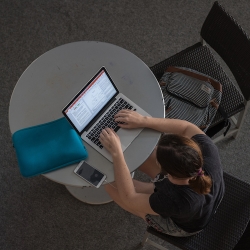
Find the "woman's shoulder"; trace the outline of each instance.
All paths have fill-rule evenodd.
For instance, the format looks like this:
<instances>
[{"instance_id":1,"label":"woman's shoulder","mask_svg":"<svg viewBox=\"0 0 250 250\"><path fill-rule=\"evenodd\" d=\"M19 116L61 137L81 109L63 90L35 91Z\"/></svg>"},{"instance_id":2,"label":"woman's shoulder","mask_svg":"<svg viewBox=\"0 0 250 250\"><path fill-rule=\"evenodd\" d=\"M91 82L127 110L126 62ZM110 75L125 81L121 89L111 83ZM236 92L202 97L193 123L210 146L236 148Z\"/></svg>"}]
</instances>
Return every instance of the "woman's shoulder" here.
<instances>
[{"instance_id":1,"label":"woman's shoulder","mask_svg":"<svg viewBox=\"0 0 250 250\"><path fill-rule=\"evenodd\" d=\"M215 145L210 137L205 134L197 134L193 135L191 139L192 139L198 142L211 143L209 144Z\"/></svg>"},{"instance_id":2,"label":"woman's shoulder","mask_svg":"<svg viewBox=\"0 0 250 250\"><path fill-rule=\"evenodd\" d=\"M193 140L200 146L203 156L210 156L217 157L219 160L219 155L217 146L214 143L211 138L204 134L197 134L193 136L192 139Z\"/></svg>"},{"instance_id":3,"label":"woman's shoulder","mask_svg":"<svg viewBox=\"0 0 250 250\"><path fill-rule=\"evenodd\" d=\"M219 183L223 181L223 171L218 149L216 145L213 142L211 138L205 135L200 135L200 134L192 137L192 139L198 143L202 151L203 158L204 160L203 167L206 173L212 177L213 181L215 181Z\"/></svg>"}]
</instances>

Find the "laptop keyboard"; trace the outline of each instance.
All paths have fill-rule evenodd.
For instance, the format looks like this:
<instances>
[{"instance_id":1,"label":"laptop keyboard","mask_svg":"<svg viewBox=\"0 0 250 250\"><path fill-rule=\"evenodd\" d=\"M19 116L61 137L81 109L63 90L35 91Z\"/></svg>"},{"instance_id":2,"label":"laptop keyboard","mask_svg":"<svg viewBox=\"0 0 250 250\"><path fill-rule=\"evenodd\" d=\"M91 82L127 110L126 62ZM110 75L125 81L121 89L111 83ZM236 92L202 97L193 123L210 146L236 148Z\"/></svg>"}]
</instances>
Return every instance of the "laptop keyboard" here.
<instances>
[{"instance_id":1,"label":"laptop keyboard","mask_svg":"<svg viewBox=\"0 0 250 250\"><path fill-rule=\"evenodd\" d=\"M119 124L114 121L114 115L120 111L120 110L125 109L135 110L130 104L123 99L121 98L119 98L116 103L114 103L110 110L105 114L102 118L91 130L86 136L89 139L98 146L98 147L102 149L103 147L99 139L100 134L103 129L108 127L113 129L116 132L120 129Z\"/></svg>"}]
</instances>

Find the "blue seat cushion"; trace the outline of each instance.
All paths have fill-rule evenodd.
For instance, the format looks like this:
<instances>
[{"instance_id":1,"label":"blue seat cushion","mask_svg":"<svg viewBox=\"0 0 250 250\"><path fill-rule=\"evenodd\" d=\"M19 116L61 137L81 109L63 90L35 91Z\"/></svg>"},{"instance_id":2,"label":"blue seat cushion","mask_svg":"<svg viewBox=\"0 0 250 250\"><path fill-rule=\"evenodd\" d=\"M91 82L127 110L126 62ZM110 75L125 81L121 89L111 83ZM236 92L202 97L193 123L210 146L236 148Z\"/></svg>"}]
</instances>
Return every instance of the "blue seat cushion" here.
<instances>
[{"instance_id":1,"label":"blue seat cushion","mask_svg":"<svg viewBox=\"0 0 250 250\"><path fill-rule=\"evenodd\" d=\"M88 154L82 140L66 119L64 117L57 120L43 124L19 130L13 134L12 138L21 174L25 177L30 177L45 173L79 162L82 160L87 158Z\"/></svg>"}]
</instances>

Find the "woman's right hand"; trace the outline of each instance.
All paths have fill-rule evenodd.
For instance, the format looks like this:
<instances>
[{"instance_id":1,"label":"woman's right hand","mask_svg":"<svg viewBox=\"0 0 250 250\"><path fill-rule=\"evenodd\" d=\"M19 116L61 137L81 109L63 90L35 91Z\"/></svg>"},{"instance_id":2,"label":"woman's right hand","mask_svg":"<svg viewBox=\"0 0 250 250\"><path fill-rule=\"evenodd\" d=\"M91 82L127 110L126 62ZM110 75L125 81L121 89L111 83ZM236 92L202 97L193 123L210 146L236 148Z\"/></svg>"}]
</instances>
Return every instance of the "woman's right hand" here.
<instances>
[{"instance_id":1,"label":"woman's right hand","mask_svg":"<svg viewBox=\"0 0 250 250\"><path fill-rule=\"evenodd\" d=\"M113 130L109 128L104 128L106 129L103 129L100 135L100 141L105 148L109 151L112 156L122 155L123 154L121 146L120 138L119 137Z\"/></svg>"},{"instance_id":2,"label":"woman's right hand","mask_svg":"<svg viewBox=\"0 0 250 250\"><path fill-rule=\"evenodd\" d=\"M114 116L115 120L121 128L134 128L145 127L145 121L146 117L143 116L136 112L131 110L124 109L120 111Z\"/></svg>"}]
</instances>

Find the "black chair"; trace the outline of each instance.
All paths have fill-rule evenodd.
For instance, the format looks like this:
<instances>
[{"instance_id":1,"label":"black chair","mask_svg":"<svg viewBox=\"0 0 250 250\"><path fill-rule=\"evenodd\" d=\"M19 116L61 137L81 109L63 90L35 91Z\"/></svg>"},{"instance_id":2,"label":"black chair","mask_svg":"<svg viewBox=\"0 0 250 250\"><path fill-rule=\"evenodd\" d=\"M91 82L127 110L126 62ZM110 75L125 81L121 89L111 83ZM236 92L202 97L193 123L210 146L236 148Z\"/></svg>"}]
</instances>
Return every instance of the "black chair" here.
<instances>
[{"instance_id":1,"label":"black chair","mask_svg":"<svg viewBox=\"0 0 250 250\"><path fill-rule=\"evenodd\" d=\"M218 80L223 86L223 91L221 105L226 114L219 113L218 111L207 133L211 137L217 132L219 127L223 128L228 120L224 118L230 118L236 126L227 133L227 137L232 136L236 137L241 127L248 105L249 107L250 93L250 38L237 23L235 19L227 13L221 5L217 2L215 2L204 23L201 30L201 35L202 41L197 43L151 67L152 71L158 80L159 80L168 66L177 66L190 68L210 76ZM233 83L225 72L223 68L216 58L216 54L222 58L232 73L239 87L239 90ZM224 136L222 135L215 139L214 142L221 140ZM240 113L236 120L235 115L239 113Z\"/></svg>"},{"instance_id":2,"label":"black chair","mask_svg":"<svg viewBox=\"0 0 250 250\"><path fill-rule=\"evenodd\" d=\"M189 250L232 250L237 244L244 232L250 219L250 184L240 180L224 172L225 188L225 195L215 214L210 222L203 231L193 236L185 237L175 237L160 233L150 227L148 227L142 243L143 246L146 243L150 244L159 249L167 249L155 242L154 242L148 238L149 234L154 235L165 241L182 249Z\"/></svg>"}]
</instances>

